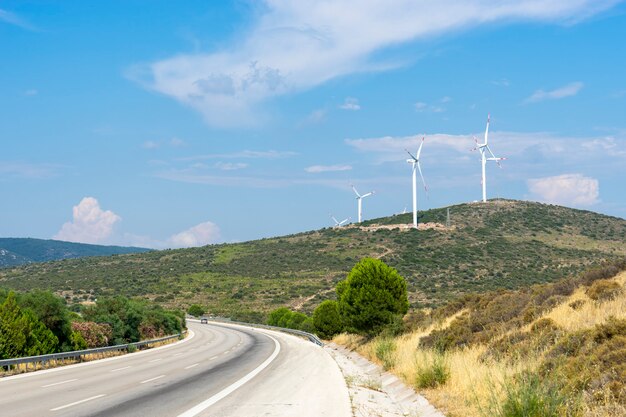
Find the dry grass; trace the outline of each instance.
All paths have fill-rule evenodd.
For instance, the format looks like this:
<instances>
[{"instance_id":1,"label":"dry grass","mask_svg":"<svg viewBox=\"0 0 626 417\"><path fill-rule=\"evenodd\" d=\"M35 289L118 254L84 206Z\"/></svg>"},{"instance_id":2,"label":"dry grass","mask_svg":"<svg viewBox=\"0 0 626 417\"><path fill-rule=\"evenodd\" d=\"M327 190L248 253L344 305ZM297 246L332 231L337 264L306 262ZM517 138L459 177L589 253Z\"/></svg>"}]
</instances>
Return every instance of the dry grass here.
<instances>
[{"instance_id":1,"label":"dry grass","mask_svg":"<svg viewBox=\"0 0 626 417\"><path fill-rule=\"evenodd\" d=\"M419 390L425 397L448 416L477 416L488 415L489 403L503 397L503 387L515 376L525 371L536 372L543 359L543 351L522 359L508 358L504 360L486 359L487 345L474 345L469 347L453 350L445 354L444 360L450 372L450 376L446 383L435 388ZM604 302L595 302L586 295L584 288L580 288L563 302L521 330L529 330L536 321L545 318L550 318L563 329L568 332L592 328L598 324L605 323L609 317L626 318L626 290L615 298ZM442 322L401 336L396 338L392 361L393 365L389 370L401 378L410 386L415 386L420 366L434 362L441 353L418 346L420 339L434 330L448 327L453 320L465 312L461 311ZM382 363L375 353L382 340L376 339L366 342L362 337L345 334L336 337L333 341L356 351L373 362ZM590 408L586 405L583 406L583 416L588 417L614 417L626 415L624 407L608 399L605 406ZM614 278L622 287L626 287L626 271ZM573 308L569 305L578 300L585 300L579 307Z\"/></svg>"},{"instance_id":2,"label":"dry grass","mask_svg":"<svg viewBox=\"0 0 626 417\"><path fill-rule=\"evenodd\" d=\"M612 316L616 318L626 318L626 295L623 293L619 296L611 300L602 302L597 302L590 299L585 293L584 288L579 288L567 300L543 316L553 320L556 324L568 331L573 331L591 328L598 324L604 323L608 318ZM613 279L624 288L626 281L626 272L623 272ZM569 305L578 300L584 300L584 304L575 310Z\"/></svg>"}]
</instances>

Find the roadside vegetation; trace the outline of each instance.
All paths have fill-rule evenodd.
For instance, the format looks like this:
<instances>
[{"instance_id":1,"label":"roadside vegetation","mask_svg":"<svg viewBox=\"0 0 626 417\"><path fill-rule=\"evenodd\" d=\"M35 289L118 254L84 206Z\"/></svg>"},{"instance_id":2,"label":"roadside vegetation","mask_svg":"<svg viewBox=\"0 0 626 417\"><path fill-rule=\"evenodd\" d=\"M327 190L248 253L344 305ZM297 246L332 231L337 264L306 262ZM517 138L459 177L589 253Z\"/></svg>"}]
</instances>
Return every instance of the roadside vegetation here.
<instances>
[{"instance_id":1,"label":"roadside vegetation","mask_svg":"<svg viewBox=\"0 0 626 417\"><path fill-rule=\"evenodd\" d=\"M404 317L402 334L394 337L384 331L376 337L343 333L333 340L355 350L399 376L449 416L492 416L503 417L526 416L597 416L614 417L626 415L626 259L605 264L573 277L548 284L536 285L517 290L503 290L466 296L433 310L414 310Z\"/></svg>"},{"instance_id":2,"label":"roadside vegetation","mask_svg":"<svg viewBox=\"0 0 626 417\"><path fill-rule=\"evenodd\" d=\"M46 291L37 290L25 293L18 293L0 289L0 359L5 359L38 355L135 342L180 333L184 327L184 314L179 311L166 310L157 305L121 297L105 298L82 308L81 314L71 311L67 306L64 299Z\"/></svg>"}]
</instances>

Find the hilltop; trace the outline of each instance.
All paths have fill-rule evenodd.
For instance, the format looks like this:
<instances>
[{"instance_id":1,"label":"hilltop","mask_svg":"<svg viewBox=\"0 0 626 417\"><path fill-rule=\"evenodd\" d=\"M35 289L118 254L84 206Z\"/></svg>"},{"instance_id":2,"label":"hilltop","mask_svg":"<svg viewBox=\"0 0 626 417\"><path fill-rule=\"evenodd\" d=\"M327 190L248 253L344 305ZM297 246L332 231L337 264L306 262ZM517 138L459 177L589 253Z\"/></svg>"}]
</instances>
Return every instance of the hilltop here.
<instances>
[{"instance_id":1,"label":"hilltop","mask_svg":"<svg viewBox=\"0 0 626 417\"><path fill-rule=\"evenodd\" d=\"M131 247L107 246L77 243L54 240L48 240L29 238L0 238L0 268L5 267L9 267L32 263L95 256L105 256L123 254L140 253L148 251L150 249Z\"/></svg>"},{"instance_id":2,"label":"hilltop","mask_svg":"<svg viewBox=\"0 0 626 417\"><path fill-rule=\"evenodd\" d=\"M381 259L398 270L408 281L409 297L412 307L435 307L469 292L483 292L500 288L515 289L568 277L604 260L626 256L626 220L591 212L538 203L506 200L494 200L487 202L450 206L451 226L446 228L446 207L420 212L420 221L429 226L416 231L401 226L411 222L411 213L371 220L361 224L334 229L330 228L287 236L233 244L223 244L187 249L158 251L104 258L84 258L29 265L0 271L0 286L24 290L35 288L50 289L66 296L68 300L78 301L116 294L147 298L171 307L199 303L208 306L212 313L241 318L261 320L264 313L283 305L309 312L323 299L334 298L334 287L359 259L367 256Z\"/></svg>"}]
</instances>

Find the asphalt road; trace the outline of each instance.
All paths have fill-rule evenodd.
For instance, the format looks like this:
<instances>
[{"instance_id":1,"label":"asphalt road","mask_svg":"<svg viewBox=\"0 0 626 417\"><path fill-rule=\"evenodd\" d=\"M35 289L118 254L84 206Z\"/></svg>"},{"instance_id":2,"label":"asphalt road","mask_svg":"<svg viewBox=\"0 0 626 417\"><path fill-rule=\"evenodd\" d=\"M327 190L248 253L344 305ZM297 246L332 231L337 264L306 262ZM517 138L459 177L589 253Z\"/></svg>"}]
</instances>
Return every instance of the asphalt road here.
<instances>
[{"instance_id":1,"label":"asphalt road","mask_svg":"<svg viewBox=\"0 0 626 417\"><path fill-rule=\"evenodd\" d=\"M182 342L123 356L0 379L0 416L14 417L73 416L175 416L183 417L204 416L329 416L346 417L351 416L348 391L338 366L323 349L307 341L281 333L242 327L189 322L190 336Z\"/></svg>"}]
</instances>

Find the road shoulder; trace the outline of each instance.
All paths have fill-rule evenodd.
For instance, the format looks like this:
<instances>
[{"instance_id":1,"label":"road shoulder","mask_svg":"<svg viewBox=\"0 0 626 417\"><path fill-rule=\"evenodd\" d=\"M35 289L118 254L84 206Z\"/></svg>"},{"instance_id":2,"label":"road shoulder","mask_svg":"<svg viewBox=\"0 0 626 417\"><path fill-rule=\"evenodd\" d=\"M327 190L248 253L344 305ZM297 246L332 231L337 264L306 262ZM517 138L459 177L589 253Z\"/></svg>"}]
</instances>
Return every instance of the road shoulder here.
<instances>
[{"instance_id":1,"label":"road shoulder","mask_svg":"<svg viewBox=\"0 0 626 417\"><path fill-rule=\"evenodd\" d=\"M407 386L395 376L385 371L379 366L367 360L357 353L349 350L342 346L332 343L327 343L324 348L333 358L341 370L348 386L352 405L353 416L358 417L380 416L391 417L403 417L407 416L416 417L446 417L442 413L429 404L426 399Z\"/></svg>"}]
</instances>

